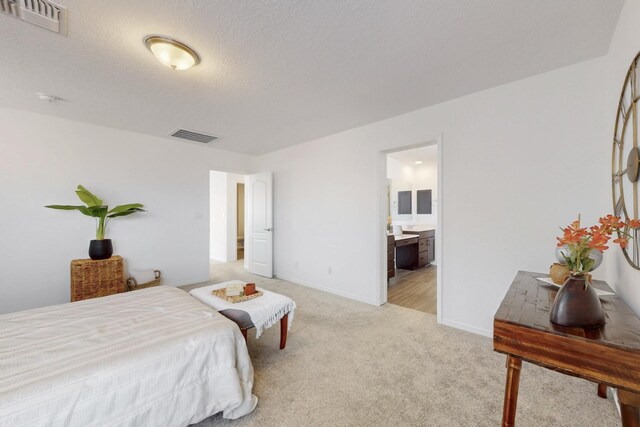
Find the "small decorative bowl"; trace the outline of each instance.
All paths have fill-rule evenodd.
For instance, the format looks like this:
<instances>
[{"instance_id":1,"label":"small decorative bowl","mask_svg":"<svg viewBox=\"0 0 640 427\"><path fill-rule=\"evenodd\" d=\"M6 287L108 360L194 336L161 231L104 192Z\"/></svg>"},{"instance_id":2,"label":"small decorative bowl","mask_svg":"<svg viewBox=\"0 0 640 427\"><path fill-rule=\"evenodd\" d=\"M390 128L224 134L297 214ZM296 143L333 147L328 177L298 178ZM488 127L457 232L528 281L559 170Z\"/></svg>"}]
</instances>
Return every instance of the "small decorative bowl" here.
<instances>
[{"instance_id":1,"label":"small decorative bowl","mask_svg":"<svg viewBox=\"0 0 640 427\"><path fill-rule=\"evenodd\" d=\"M590 271L592 271L599 267L602 262L603 258L603 253L599 251L595 250L591 250L589 257L595 261ZM555 256L559 264L567 264L562 254L563 252L568 255L569 251L567 245L561 247L557 247L555 252Z\"/></svg>"}]
</instances>

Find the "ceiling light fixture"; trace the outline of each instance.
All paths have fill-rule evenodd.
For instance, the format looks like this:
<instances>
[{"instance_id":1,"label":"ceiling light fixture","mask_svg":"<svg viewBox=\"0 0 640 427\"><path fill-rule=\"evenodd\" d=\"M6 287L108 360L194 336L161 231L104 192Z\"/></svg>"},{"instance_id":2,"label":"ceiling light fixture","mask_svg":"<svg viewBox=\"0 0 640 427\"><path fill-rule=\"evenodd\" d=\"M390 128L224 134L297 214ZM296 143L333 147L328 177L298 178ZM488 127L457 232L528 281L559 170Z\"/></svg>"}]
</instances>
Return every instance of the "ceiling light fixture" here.
<instances>
[{"instance_id":1,"label":"ceiling light fixture","mask_svg":"<svg viewBox=\"0 0 640 427\"><path fill-rule=\"evenodd\" d=\"M175 70L186 70L199 63L200 59L199 55L192 49L188 46L178 41L164 36L156 35L150 35L144 38L144 44L161 63Z\"/></svg>"},{"instance_id":2,"label":"ceiling light fixture","mask_svg":"<svg viewBox=\"0 0 640 427\"><path fill-rule=\"evenodd\" d=\"M418 165L424 163L421 161L415 161L415 164Z\"/></svg>"}]
</instances>

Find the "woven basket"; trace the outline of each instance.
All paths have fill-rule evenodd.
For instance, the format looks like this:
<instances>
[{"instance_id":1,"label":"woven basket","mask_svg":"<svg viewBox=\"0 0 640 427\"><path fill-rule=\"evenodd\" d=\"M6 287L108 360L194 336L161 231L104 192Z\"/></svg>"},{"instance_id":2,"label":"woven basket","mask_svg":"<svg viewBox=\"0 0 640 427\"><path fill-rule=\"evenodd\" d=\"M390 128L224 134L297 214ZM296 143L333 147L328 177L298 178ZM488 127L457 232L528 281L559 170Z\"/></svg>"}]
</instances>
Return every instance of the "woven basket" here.
<instances>
[{"instance_id":1,"label":"woven basket","mask_svg":"<svg viewBox=\"0 0 640 427\"><path fill-rule=\"evenodd\" d=\"M110 295L126 291L123 260L121 256L114 256L105 260L78 259L71 262L71 293L70 298L72 302L92 298Z\"/></svg>"},{"instance_id":2,"label":"woven basket","mask_svg":"<svg viewBox=\"0 0 640 427\"><path fill-rule=\"evenodd\" d=\"M154 270L156 279L146 283L138 284L137 281L132 277L127 278L127 286L129 291L147 288L160 285L161 273L159 270Z\"/></svg>"}]
</instances>

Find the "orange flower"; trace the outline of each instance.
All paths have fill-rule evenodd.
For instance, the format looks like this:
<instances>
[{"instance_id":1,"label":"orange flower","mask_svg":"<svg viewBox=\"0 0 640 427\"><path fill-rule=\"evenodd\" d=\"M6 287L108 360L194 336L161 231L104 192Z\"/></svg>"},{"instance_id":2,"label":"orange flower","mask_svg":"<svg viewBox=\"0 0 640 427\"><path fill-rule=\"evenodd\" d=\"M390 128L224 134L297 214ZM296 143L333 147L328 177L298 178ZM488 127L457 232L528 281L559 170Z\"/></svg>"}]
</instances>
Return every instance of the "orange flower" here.
<instances>
[{"instance_id":1,"label":"orange flower","mask_svg":"<svg viewBox=\"0 0 640 427\"><path fill-rule=\"evenodd\" d=\"M600 218L599 222L603 227L605 229L610 233L621 228L625 226L624 222L621 221L619 217L610 214Z\"/></svg>"},{"instance_id":2,"label":"orange flower","mask_svg":"<svg viewBox=\"0 0 640 427\"><path fill-rule=\"evenodd\" d=\"M621 248L625 249L628 245L628 239L625 237L621 237L616 239L612 242L619 244Z\"/></svg>"},{"instance_id":3,"label":"orange flower","mask_svg":"<svg viewBox=\"0 0 640 427\"><path fill-rule=\"evenodd\" d=\"M588 247L600 251L604 251L608 248L607 244L609 240L609 236L607 234L599 232L593 232L591 239L587 243Z\"/></svg>"},{"instance_id":4,"label":"orange flower","mask_svg":"<svg viewBox=\"0 0 640 427\"><path fill-rule=\"evenodd\" d=\"M584 262L593 249L602 252L609 248L608 243L611 239L614 231L617 235L613 242L619 245L623 248L627 247L631 238L629 231L630 228L634 230L634 235L640 227L640 219L631 219L626 222L622 221L620 217L609 214L600 218L597 224L592 226L587 229L580 226L580 216L566 228L561 228L562 232L562 236L556 238L559 247L567 244L570 255L567 259L567 265L574 274L585 274L588 272L585 268ZM587 263L587 267L593 264Z\"/></svg>"},{"instance_id":5,"label":"orange flower","mask_svg":"<svg viewBox=\"0 0 640 427\"><path fill-rule=\"evenodd\" d=\"M629 227L634 228L640 228L640 220L636 219L630 219L628 223Z\"/></svg>"}]
</instances>

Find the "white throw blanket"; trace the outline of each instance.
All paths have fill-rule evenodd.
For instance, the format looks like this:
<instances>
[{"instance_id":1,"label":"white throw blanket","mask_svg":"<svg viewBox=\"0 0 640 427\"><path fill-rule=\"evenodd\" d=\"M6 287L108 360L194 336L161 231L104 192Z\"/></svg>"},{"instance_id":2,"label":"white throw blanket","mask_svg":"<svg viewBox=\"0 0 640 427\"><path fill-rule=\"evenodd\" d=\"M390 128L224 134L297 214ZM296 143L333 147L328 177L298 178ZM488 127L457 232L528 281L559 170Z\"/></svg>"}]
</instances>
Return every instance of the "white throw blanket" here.
<instances>
[{"instance_id":1,"label":"white throw blanket","mask_svg":"<svg viewBox=\"0 0 640 427\"><path fill-rule=\"evenodd\" d=\"M222 289L232 284L244 284L246 283L238 280L234 280L217 284L194 289L189 293L202 302L218 311L230 309L241 310L248 313L256 330L256 338L259 338L263 331L275 324L288 313L288 327L290 330L294 317L295 303L291 298L259 288L255 288L264 294L261 296L250 300L237 303L232 303L212 295L212 290Z\"/></svg>"}]
</instances>

